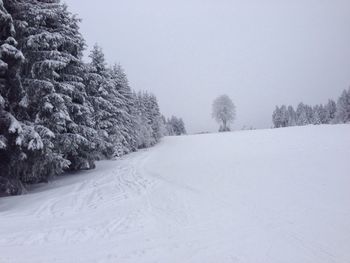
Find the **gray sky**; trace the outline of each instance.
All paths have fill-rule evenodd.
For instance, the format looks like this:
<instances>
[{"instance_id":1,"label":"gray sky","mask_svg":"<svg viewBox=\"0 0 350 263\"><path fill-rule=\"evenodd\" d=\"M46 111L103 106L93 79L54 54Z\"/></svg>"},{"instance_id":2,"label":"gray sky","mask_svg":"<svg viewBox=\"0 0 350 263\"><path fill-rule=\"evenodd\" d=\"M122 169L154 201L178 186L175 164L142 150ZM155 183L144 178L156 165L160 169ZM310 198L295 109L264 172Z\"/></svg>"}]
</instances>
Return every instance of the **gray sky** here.
<instances>
[{"instance_id":1,"label":"gray sky","mask_svg":"<svg viewBox=\"0 0 350 263\"><path fill-rule=\"evenodd\" d=\"M90 48L96 42L102 45L109 63L120 62L125 69L132 87L137 90L148 90L156 94L163 113L168 116L173 114L183 118L190 132L217 130L217 125L211 117L211 107L213 99L222 94L229 94L237 107L237 119L233 128L240 129L244 125L260 128L271 127L271 114L276 104L290 104L295 105L300 101L313 104L326 102L328 98L337 98L341 91L350 85L350 0L177 0L64 0L73 12L83 19L81 30Z\"/></svg>"}]
</instances>

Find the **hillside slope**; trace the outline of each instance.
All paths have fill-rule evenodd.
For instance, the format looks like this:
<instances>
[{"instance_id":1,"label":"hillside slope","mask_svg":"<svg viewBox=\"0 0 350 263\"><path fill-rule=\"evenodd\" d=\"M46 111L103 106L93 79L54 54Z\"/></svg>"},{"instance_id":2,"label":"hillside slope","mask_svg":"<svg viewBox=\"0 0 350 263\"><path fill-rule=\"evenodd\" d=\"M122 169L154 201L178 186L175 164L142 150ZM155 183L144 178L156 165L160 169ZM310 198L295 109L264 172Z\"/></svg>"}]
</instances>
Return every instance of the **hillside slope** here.
<instances>
[{"instance_id":1,"label":"hillside slope","mask_svg":"<svg viewBox=\"0 0 350 263\"><path fill-rule=\"evenodd\" d=\"M0 199L0 263L27 262L31 263L70 262L152 263L156 262L231 263L281 263L346 263L350 262L350 125L312 126L270 130L263 130L166 138L155 148L130 155L120 160L100 162L96 170L61 178L45 186L38 187L25 196Z\"/></svg>"}]
</instances>

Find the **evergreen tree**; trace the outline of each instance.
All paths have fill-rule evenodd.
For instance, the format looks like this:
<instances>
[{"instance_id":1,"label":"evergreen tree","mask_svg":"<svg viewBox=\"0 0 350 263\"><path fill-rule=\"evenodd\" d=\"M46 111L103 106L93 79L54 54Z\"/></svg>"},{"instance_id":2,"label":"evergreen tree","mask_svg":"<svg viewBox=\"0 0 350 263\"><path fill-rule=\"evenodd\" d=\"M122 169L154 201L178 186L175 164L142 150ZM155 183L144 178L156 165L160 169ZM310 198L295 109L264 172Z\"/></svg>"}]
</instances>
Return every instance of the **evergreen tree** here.
<instances>
[{"instance_id":1,"label":"evergreen tree","mask_svg":"<svg viewBox=\"0 0 350 263\"><path fill-rule=\"evenodd\" d=\"M123 155L135 150L138 148L136 127L137 125L136 120L135 99L129 86L126 74L120 65L115 65L111 68L107 67L102 49L96 44L90 54L91 62L88 66L88 71L86 75L86 82L89 99L95 110L93 116L95 124L95 128L98 132L98 147L103 156L109 158Z\"/></svg>"},{"instance_id":2,"label":"evergreen tree","mask_svg":"<svg viewBox=\"0 0 350 263\"><path fill-rule=\"evenodd\" d=\"M92 114L92 120L94 124L94 128L97 133L95 140L98 158L111 158L116 154L118 155L122 148L120 139L116 131L119 127L114 127L113 118L116 114L118 109L112 103L115 99L115 95L113 83L110 77L105 60L104 54L101 48L96 44L90 53L91 63L87 65L87 69L84 76L85 78L84 82L86 86L86 90L89 102L90 102L94 110Z\"/></svg>"},{"instance_id":3,"label":"evergreen tree","mask_svg":"<svg viewBox=\"0 0 350 263\"><path fill-rule=\"evenodd\" d=\"M161 115L161 122L162 132L161 130L162 136L169 136L168 127L167 120L164 115Z\"/></svg>"},{"instance_id":4,"label":"evergreen tree","mask_svg":"<svg viewBox=\"0 0 350 263\"><path fill-rule=\"evenodd\" d=\"M274 111L272 117L273 124L275 128L279 128L282 127L281 124L281 111L279 107L277 106L276 106Z\"/></svg>"},{"instance_id":5,"label":"evergreen tree","mask_svg":"<svg viewBox=\"0 0 350 263\"><path fill-rule=\"evenodd\" d=\"M153 144L155 144L161 140L162 136L162 124L161 115L157 99L153 94L150 94L146 93L145 96L146 111L148 115L148 118L150 126L152 130Z\"/></svg>"},{"instance_id":6,"label":"evergreen tree","mask_svg":"<svg viewBox=\"0 0 350 263\"><path fill-rule=\"evenodd\" d=\"M304 105L304 109L306 114L307 122L307 124L312 124L313 120L314 116L313 118L313 110L312 106L308 105Z\"/></svg>"},{"instance_id":7,"label":"evergreen tree","mask_svg":"<svg viewBox=\"0 0 350 263\"><path fill-rule=\"evenodd\" d=\"M167 118L169 119L167 119L164 121L165 125L166 132L165 135L167 136L171 136L175 135L174 129L172 124L171 119Z\"/></svg>"},{"instance_id":8,"label":"evergreen tree","mask_svg":"<svg viewBox=\"0 0 350 263\"><path fill-rule=\"evenodd\" d=\"M335 116L336 121L339 123L346 123L350 122L350 87L348 90L344 90L339 98L337 102L337 108Z\"/></svg>"},{"instance_id":9,"label":"evergreen tree","mask_svg":"<svg viewBox=\"0 0 350 263\"><path fill-rule=\"evenodd\" d=\"M296 113L297 120L296 122L298 126L303 126L309 124L309 122L306 110L306 105L302 104L304 103L299 103L297 108Z\"/></svg>"},{"instance_id":10,"label":"evergreen tree","mask_svg":"<svg viewBox=\"0 0 350 263\"><path fill-rule=\"evenodd\" d=\"M40 161L40 166L46 168L41 171L41 176L48 177L61 173L65 169L85 169L94 167L91 153L94 146L89 139L93 134L89 117L91 108L86 101L86 92L82 82L83 66L81 59L84 42L79 32L78 19L69 13L66 6L61 4L59 0L32 0L28 1L14 0L9 4L15 20L19 45L26 58L22 74L27 96L23 101L22 105L26 107L27 118L32 121L38 126L46 127L53 135L45 146L47 158ZM34 158L33 163L39 163Z\"/></svg>"},{"instance_id":11,"label":"evergreen tree","mask_svg":"<svg viewBox=\"0 0 350 263\"><path fill-rule=\"evenodd\" d=\"M326 122L326 112L324 106L321 104L315 106L318 108L318 114L317 112L320 122L319 120L320 124L325 124ZM315 120L315 115L314 118Z\"/></svg>"},{"instance_id":12,"label":"evergreen tree","mask_svg":"<svg viewBox=\"0 0 350 263\"><path fill-rule=\"evenodd\" d=\"M284 105L283 105L280 107L276 106L275 110L273 113L272 117L273 123L275 128L285 127L289 126L289 112L286 106Z\"/></svg>"},{"instance_id":13,"label":"evergreen tree","mask_svg":"<svg viewBox=\"0 0 350 263\"><path fill-rule=\"evenodd\" d=\"M12 17L7 11L2 0L0 0L0 87L0 196L18 194L22 190L19 181L19 174L15 174L15 168L25 156L21 149L23 133L23 129L22 125L16 118L16 109L23 95L23 91L18 72L20 67L24 60L22 53L16 47L16 42L14 38L15 34Z\"/></svg>"},{"instance_id":14,"label":"evergreen tree","mask_svg":"<svg viewBox=\"0 0 350 263\"><path fill-rule=\"evenodd\" d=\"M281 127L287 127L288 125L288 114L287 107L284 105L282 105L280 109L280 115Z\"/></svg>"},{"instance_id":15,"label":"evergreen tree","mask_svg":"<svg viewBox=\"0 0 350 263\"><path fill-rule=\"evenodd\" d=\"M320 104L319 107L319 115L321 124L325 124L329 123L327 119L327 111L324 105Z\"/></svg>"},{"instance_id":16,"label":"evergreen tree","mask_svg":"<svg viewBox=\"0 0 350 263\"><path fill-rule=\"evenodd\" d=\"M6 2L0 1L0 26L2 29L0 33L0 195L7 195L20 194L23 188L22 182L36 181L36 173L33 171L28 171L27 167L32 165L30 157L34 155L44 157L43 149L46 138L51 136L44 127L34 127L34 124L22 118L21 113L21 104L24 94L19 72L24 61L24 55L16 48L15 31L12 18L6 9Z\"/></svg>"},{"instance_id":17,"label":"evergreen tree","mask_svg":"<svg viewBox=\"0 0 350 263\"><path fill-rule=\"evenodd\" d=\"M328 102L325 107L326 113L326 123L330 123L334 122L337 108L336 104L333 100L329 99L331 100L328 100Z\"/></svg>"},{"instance_id":18,"label":"evergreen tree","mask_svg":"<svg viewBox=\"0 0 350 263\"><path fill-rule=\"evenodd\" d=\"M185 124L182 118L180 118L178 122L179 131L180 135L182 135L187 134L185 126Z\"/></svg>"},{"instance_id":19,"label":"evergreen tree","mask_svg":"<svg viewBox=\"0 0 350 263\"><path fill-rule=\"evenodd\" d=\"M186 134L185 124L181 118L178 118L174 116L173 116L167 121L166 126L166 127L168 135L172 136L174 135L178 136L181 135Z\"/></svg>"},{"instance_id":20,"label":"evergreen tree","mask_svg":"<svg viewBox=\"0 0 350 263\"><path fill-rule=\"evenodd\" d=\"M134 109L135 105L135 99L133 95L126 75L123 68L119 64L115 64L111 71L111 76L119 96L121 102L119 106L119 115L117 116L120 123L123 123L122 129L121 131L123 139L122 141L124 149L124 153L128 153L137 149L135 126L136 126L135 119L136 118Z\"/></svg>"},{"instance_id":21,"label":"evergreen tree","mask_svg":"<svg viewBox=\"0 0 350 263\"><path fill-rule=\"evenodd\" d=\"M322 123L321 109L319 105L315 105L313 108L313 115L312 124L318 125Z\"/></svg>"},{"instance_id":22,"label":"evergreen tree","mask_svg":"<svg viewBox=\"0 0 350 263\"><path fill-rule=\"evenodd\" d=\"M139 92L136 94L134 94L135 100L136 122L136 126L135 128L137 136L136 135L137 141L137 147L140 148L146 148L151 146L155 143L153 139L152 133L153 133L150 123L149 117L147 112L146 101L146 97L144 93Z\"/></svg>"},{"instance_id":23,"label":"evergreen tree","mask_svg":"<svg viewBox=\"0 0 350 263\"><path fill-rule=\"evenodd\" d=\"M287 108L288 114L288 126L295 126L296 124L296 113L293 107L294 106L288 106L288 110Z\"/></svg>"}]
</instances>

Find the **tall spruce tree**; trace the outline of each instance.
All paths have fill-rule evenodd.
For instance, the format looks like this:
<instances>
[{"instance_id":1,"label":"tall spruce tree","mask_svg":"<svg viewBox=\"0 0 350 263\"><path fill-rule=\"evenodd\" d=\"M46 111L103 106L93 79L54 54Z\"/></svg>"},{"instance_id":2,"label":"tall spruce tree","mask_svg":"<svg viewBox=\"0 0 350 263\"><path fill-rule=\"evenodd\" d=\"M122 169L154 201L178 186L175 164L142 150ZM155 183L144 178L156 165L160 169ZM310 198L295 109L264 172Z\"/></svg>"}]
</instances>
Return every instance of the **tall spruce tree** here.
<instances>
[{"instance_id":1,"label":"tall spruce tree","mask_svg":"<svg viewBox=\"0 0 350 263\"><path fill-rule=\"evenodd\" d=\"M133 95L126 75L123 68L119 64L115 64L111 70L111 77L115 88L119 97L118 111L117 120L121 124L121 131L123 150L124 154L137 150L136 136L135 128L136 124L135 119L136 118L134 109L135 105L135 99Z\"/></svg>"},{"instance_id":2,"label":"tall spruce tree","mask_svg":"<svg viewBox=\"0 0 350 263\"><path fill-rule=\"evenodd\" d=\"M108 75L107 66L102 49L96 44L90 53L91 62L87 65L87 69L84 78L88 99L94 110L92 116L92 120L94 124L94 129L96 130L97 134L95 141L99 158L112 157L113 155L113 148L111 134L107 131L113 127L113 123L111 123L112 114L111 113L113 106L109 100L108 87L109 83L107 83Z\"/></svg>"},{"instance_id":3,"label":"tall spruce tree","mask_svg":"<svg viewBox=\"0 0 350 263\"><path fill-rule=\"evenodd\" d=\"M150 117L149 110L148 95L147 93L137 92L139 93L135 94L134 93L136 114L136 119L137 147L140 148L146 148L152 146L155 142L153 136L153 130L152 130Z\"/></svg>"},{"instance_id":4,"label":"tall spruce tree","mask_svg":"<svg viewBox=\"0 0 350 263\"><path fill-rule=\"evenodd\" d=\"M150 125L152 130L153 143L151 144L156 144L161 139L162 135L162 122L161 115L157 99L154 94L150 94L146 93L145 96L145 100L146 108Z\"/></svg>"},{"instance_id":5,"label":"tall spruce tree","mask_svg":"<svg viewBox=\"0 0 350 263\"><path fill-rule=\"evenodd\" d=\"M94 140L97 135L96 131L93 129L94 125L92 118L93 109L92 106L88 100L83 77L85 70L85 66L82 61L83 51L85 44L83 39L79 31L79 20L68 12L66 6L63 6L67 25L65 35L67 41L64 45L64 51L71 55L70 60L66 67L64 67L60 73L60 77L57 82L58 91L65 95L65 100L72 122L69 123L69 140L63 141L62 147L66 157L71 163L70 170L89 169L94 167L94 159L95 147Z\"/></svg>"},{"instance_id":6,"label":"tall spruce tree","mask_svg":"<svg viewBox=\"0 0 350 263\"><path fill-rule=\"evenodd\" d=\"M18 73L21 65L24 60L22 53L16 47L16 42L14 38L15 34L12 17L7 11L2 0L0 0L0 86L0 196L16 194L20 193L21 188L19 182L19 175L14 173L14 170L19 161L25 156L21 150L23 131L22 126L16 118L16 109L23 95L23 91Z\"/></svg>"},{"instance_id":7,"label":"tall spruce tree","mask_svg":"<svg viewBox=\"0 0 350 263\"><path fill-rule=\"evenodd\" d=\"M313 108L313 113L312 124L317 125L321 124L322 122L321 110L320 105L315 105Z\"/></svg>"},{"instance_id":8,"label":"tall spruce tree","mask_svg":"<svg viewBox=\"0 0 350 263\"><path fill-rule=\"evenodd\" d=\"M281 127L287 127L288 125L288 113L286 105L282 105L280 109L281 119L280 118L281 123Z\"/></svg>"},{"instance_id":9,"label":"tall spruce tree","mask_svg":"<svg viewBox=\"0 0 350 263\"><path fill-rule=\"evenodd\" d=\"M293 107L294 106L289 105L287 110L288 112L288 126L295 126L296 124L296 113Z\"/></svg>"},{"instance_id":10,"label":"tall spruce tree","mask_svg":"<svg viewBox=\"0 0 350 263\"><path fill-rule=\"evenodd\" d=\"M296 114L297 120L296 122L298 126L303 126L309 124L309 122L306 110L306 105L302 103L299 103L297 107Z\"/></svg>"},{"instance_id":11,"label":"tall spruce tree","mask_svg":"<svg viewBox=\"0 0 350 263\"><path fill-rule=\"evenodd\" d=\"M335 118L337 107L335 101L329 99L327 104L325 105L326 115L326 123L331 123L335 122Z\"/></svg>"},{"instance_id":12,"label":"tall spruce tree","mask_svg":"<svg viewBox=\"0 0 350 263\"><path fill-rule=\"evenodd\" d=\"M272 119L272 123L273 121L274 128L278 128L282 127L281 124L281 111L279 107L277 106L276 105L274 112L273 110Z\"/></svg>"},{"instance_id":13,"label":"tall spruce tree","mask_svg":"<svg viewBox=\"0 0 350 263\"><path fill-rule=\"evenodd\" d=\"M22 86L20 75L20 70L24 60L23 54L16 48L17 44L15 37L15 30L12 17L7 11L7 2L0 1L0 25L2 29L0 35L0 195L5 195L20 194L23 188L21 182L26 182L37 181L36 173L28 169L31 165L31 156L44 156L43 149L46 138L51 136L44 127L36 127L29 121L23 118L23 114L21 114L21 104L25 93Z\"/></svg>"},{"instance_id":14,"label":"tall spruce tree","mask_svg":"<svg viewBox=\"0 0 350 263\"><path fill-rule=\"evenodd\" d=\"M85 92L81 77L82 71L81 55L84 44L82 37L79 33L78 20L67 11L67 7L61 4L59 0L13 0L9 5L15 21L19 46L26 58L22 73L24 86L26 91L26 97L21 104L26 107L27 118L39 126L49 129L46 133L53 135L46 143L46 159L40 160L41 176L48 177L61 173L65 168L74 170L93 167L92 158L89 153L93 146L85 136L92 133L88 128L88 115L90 110L84 99ZM34 156L33 163L38 163Z\"/></svg>"},{"instance_id":15,"label":"tall spruce tree","mask_svg":"<svg viewBox=\"0 0 350 263\"><path fill-rule=\"evenodd\" d=\"M128 89L126 76L119 75L118 69L111 69L107 68L103 51L97 44L90 53L91 62L88 66L88 71L86 75L86 84L89 99L94 108L93 120L95 124L95 128L98 132L99 136L99 152L105 157L110 158L126 154L132 150L131 144L136 144L129 133L131 129L132 123L129 119L132 119L130 108L132 106L131 101L131 90L129 95L126 89Z\"/></svg>"}]
</instances>

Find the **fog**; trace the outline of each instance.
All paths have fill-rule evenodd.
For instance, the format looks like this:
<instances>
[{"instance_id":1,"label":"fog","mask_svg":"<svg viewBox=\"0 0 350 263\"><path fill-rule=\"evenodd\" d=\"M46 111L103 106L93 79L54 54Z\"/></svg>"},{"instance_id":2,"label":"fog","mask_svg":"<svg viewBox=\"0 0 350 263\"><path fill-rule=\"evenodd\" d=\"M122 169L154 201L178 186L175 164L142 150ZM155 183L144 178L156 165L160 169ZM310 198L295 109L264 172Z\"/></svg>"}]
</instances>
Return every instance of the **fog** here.
<instances>
[{"instance_id":1,"label":"fog","mask_svg":"<svg viewBox=\"0 0 350 263\"><path fill-rule=\"evenodd\" d=\"M81 29L89 48L96 42L103 47L108 63L118 62L126 69L131 86L136 90L149 90L157 96L162 112L167 116L176 115L183 118L189 132L215 131L219 128L211 116L212 101L221 94L229 94L237 108L237 118L232 128L240 129L244 126L258 128L267 128L271 126L271 114L276 104L287 104L296 105L301 101L312 104L325 103L328 98L336 99L343 89L350 85L350 0L343 0L284 0L178 0L174 1L162 0L129 0L125 1L111 0L65 0L71 12L76 13L82 18Z\"/></svg>"}]
</instances>

